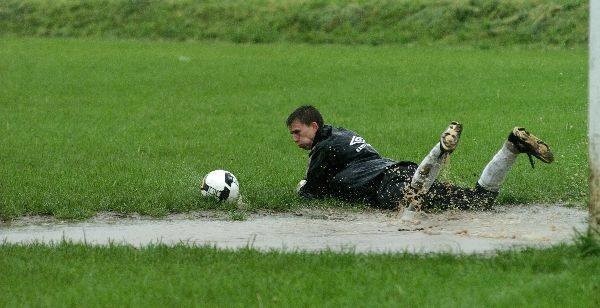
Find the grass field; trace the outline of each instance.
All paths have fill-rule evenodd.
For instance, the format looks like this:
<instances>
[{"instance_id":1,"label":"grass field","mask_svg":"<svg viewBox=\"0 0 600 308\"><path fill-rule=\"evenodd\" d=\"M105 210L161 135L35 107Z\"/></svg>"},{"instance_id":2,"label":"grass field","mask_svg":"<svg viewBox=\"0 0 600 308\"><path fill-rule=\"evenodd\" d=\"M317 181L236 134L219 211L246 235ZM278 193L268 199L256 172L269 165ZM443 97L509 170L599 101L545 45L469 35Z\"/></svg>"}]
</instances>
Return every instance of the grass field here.
<instances>
[{"instance_id":1,"label":"grass field","mask_svg":"<svg viewBox=\"0 0 600 308\"><path fill-rule=\"evenodd\" d=\"M135 1L127 0L61 0L2 0L0 4L0 35L38 36L43 37L80 37L183 40L214 40L236 42L272 43L277 42L363 44L375 45L416 43L425 44L440 42L471 45L492 46L535 43L557 46L575 46L587 43L589 2L581 0L390 0L220 0Z\"/></svg>"},{"instance_id":2,"label":"grass field","mask_svg":"<svg viewBox=\"0 0 600 308\"><path fill-rule=\"evenodd\" d=\"M0 38L0 64L0 217L6 219L26 214L48 214L63 218L84 218L103 210L159 215L193 209L223 207L200 198L198 186L205 172L222 168L233 171L241 182L241 191L252 208L285 209L302 203L293 193L297 181L303 177L307 154L294 146L284 124L285 117L299 104L313 103L323 111L326 122L356 130L384 156L400 160L420 161L450 120L460 120L465 126L462 141L442 179L471 186L514 125L523 125L549 142L556 154L556 163L532 168L523 156L510 174L498 201L503 202L564 202L581 204L587 200L587 139L586 135L587 53L584 48L561 49L516 47L486 50L469 47L438 46L430 47L308 45L296 44L249 45L224 43L125 41L66 39Z\"/></svg>"},{"instance_id":3,"label":"grass field","mask_svg":"<svg viewBox=\"0 0 600 308\"><path fill-rule=\"evenodd\" d=\"M440 178L470 187L514 125L523 125L546 140L556 153L556 163L531 169L525 157L520 158L499 196L500 203L559 202L582 205L587 202L587 35L588 2L579 0L441 1L302 0L266 1L159 1L99 0L90 1L0 0L0 222L28 214L54 215L58 218L81 219L102 211L156 215L199 209L227 209L231 219L244 219L244 212L200 197L198 184L206 172L223 168L236 173L249 209L287 210L306 203L295 196L294 187L304 174L307 154L294 146L283 122L290 111L301 104L316 104L330 123L356 130L384 156L400 160L418 161L427 153L449 121L458 120L466 125L461 144ZM0 242L0 306L11 306L539 306L600 307L600 263L598 242L588 235L576 238L574 244L481 256L285 252L260 252L250 248L233 251L204 247L152 245L140 248L120 245L96 246L69 243L20 245ZM223 41L266 43L259 45L227 43ZM308 45L303 43L338 43L350 45ZM347 206L326 200L318 205Z\"/></svg>"},{"instance_id":4,"label":"grass field","mask_svg":"<svg viewBox=\"0 0 600 308\"><path fill-rule=\"evenodd\" d=\"M140 249L124 246L95 247L78 244L61 243L53 246L37 245L28 246L0 244L0 293L0 306L231 306L484 306L505 307L526 306L597 307L600 303L600 257L587 255L577 246L559 246L544 250L527 250L523 252L507 252L491 257L437 255L425 256L397 254L371 255L348 253L301 253L259 252L249 249L233 251L183 246L150 246Z\"/></svg>"}]
</instances>

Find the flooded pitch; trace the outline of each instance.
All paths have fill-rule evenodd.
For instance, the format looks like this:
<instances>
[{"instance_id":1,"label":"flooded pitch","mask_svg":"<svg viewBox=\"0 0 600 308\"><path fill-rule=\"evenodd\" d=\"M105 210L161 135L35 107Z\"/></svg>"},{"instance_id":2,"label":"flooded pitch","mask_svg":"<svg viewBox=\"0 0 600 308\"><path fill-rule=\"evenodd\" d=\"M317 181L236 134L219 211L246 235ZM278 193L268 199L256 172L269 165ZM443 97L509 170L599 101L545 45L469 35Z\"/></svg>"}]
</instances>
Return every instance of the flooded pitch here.
<instances>
[{"instance_id":1,"label":"flooded pitch","mask_svg":"<svg viewBox=\"0 0 600 308\"><path fill-rule=\"evenodd\" d=\"M264 214L248 214L245 221L233 221L223 214L208 212L199 212L173 215L160 220L134 216L124 218L114 214L102 214L86 222L66 223L46 218L27 217L0 226L0 240L11 243L58 242L64 239L92 244L122 243L141 246L153 243L207 245L223 248L237 248L250 247L261 250L312 251L325 250L367 252L410 252L425 253L430 252L483 253L505 249L535 246L544 247L559 243L572 241L576 231L583 231L587 226L588 212L581 208L571 208L558 205L513 205L496 207L493 211L481 212L452 211L430 214L418 213L418 221L402 223L398 213L372 210L357 212L347 210L306 208L289 213Z\"/></svg>"}]
</instances>

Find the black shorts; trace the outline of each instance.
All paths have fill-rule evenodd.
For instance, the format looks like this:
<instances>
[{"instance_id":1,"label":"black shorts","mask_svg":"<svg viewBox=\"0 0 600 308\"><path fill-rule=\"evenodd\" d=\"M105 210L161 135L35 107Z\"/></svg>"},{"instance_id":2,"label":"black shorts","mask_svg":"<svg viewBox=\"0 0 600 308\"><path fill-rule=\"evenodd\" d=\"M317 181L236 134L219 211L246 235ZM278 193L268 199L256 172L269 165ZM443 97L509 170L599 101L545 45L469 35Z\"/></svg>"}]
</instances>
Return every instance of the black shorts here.
<instances>
[{"instance_id":1,"label":"black shorts","mask_svg":"<svg viewBox=\"0 0 600 308\"><path fill-rule=\"evenodd\" d=\"M435 181L434 182L428 192L418 198L422 209L438 209L443 210L452 208L461 209L486 209L492 206L498 192L489 191L478 185L473 188L463 188L452 184ZM377 205L383 208L394 209L401 205L404 199L405 191L409 186L418 165L411 162L399 162L384 172L383 177L377 192Z\"/></svg>"}]
</instances>

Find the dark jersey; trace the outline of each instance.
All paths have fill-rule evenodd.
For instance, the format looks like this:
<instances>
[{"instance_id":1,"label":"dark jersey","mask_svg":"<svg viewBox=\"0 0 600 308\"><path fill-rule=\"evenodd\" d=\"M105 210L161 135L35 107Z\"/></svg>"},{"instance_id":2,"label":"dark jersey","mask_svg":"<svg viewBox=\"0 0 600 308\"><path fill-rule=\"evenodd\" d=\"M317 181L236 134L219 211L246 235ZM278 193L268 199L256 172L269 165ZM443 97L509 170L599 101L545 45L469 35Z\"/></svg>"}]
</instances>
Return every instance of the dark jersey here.
<instances>
[{"instance_id":1,"label":"dark jersey","mask_svg":"<svg viewBox=\"0 0 600 308\"><path fill-rule=\"evenodd\" d=\"M334 197L351 201L359 201L376 202L376 193L381 180L381 173L398 162L380 156L378 152L361 137L357 134L343 128L335 128L329 125L325 125L317 131L313 143L313 147L309 154L309 163L306 175L306 184L300 189L299 194L308 198Z\"/></svg>"}]
</instances>

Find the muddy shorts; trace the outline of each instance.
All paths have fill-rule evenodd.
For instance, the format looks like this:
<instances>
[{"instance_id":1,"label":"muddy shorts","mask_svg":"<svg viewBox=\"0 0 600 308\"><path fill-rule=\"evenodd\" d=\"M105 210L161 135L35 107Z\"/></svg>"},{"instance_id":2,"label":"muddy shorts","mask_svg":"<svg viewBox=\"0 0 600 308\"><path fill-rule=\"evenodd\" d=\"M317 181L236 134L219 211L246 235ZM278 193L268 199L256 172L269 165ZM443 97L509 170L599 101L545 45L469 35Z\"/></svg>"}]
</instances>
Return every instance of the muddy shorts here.
<instances>
[{"instance_id":1,"label":"muddy shorts","mask_svg":"<svg viewBox=\"0 0 600 308\"><path fill-rule=\"evenodd\" d=\"M489 191L476 184L475 188L464 188L448 183L443 183L435 181L428 192L418 197L418 200L422 210L437 209L441 210L452 209L487 209L491 207L499 192ZM383 177L377 192L377 205L383 208L395 209L405 201L405 196L410 184L412 177L419 165L411 162L400 162L384 172Z\"/></svg>"}]
</instances>

